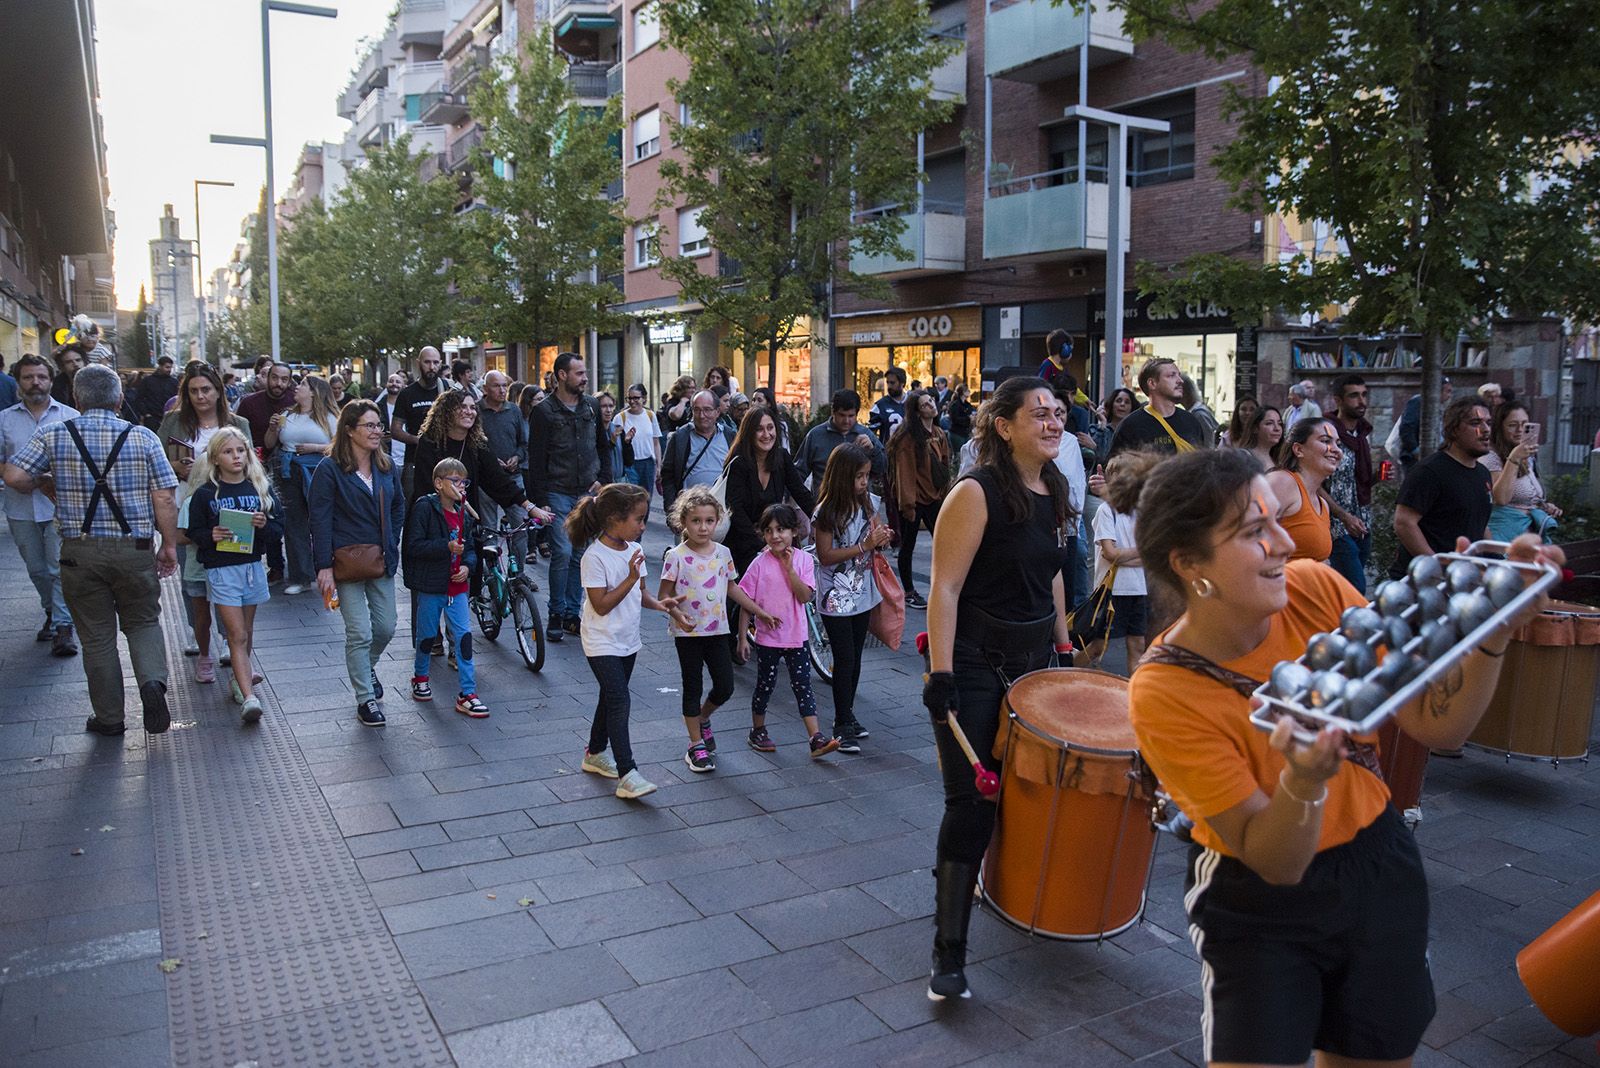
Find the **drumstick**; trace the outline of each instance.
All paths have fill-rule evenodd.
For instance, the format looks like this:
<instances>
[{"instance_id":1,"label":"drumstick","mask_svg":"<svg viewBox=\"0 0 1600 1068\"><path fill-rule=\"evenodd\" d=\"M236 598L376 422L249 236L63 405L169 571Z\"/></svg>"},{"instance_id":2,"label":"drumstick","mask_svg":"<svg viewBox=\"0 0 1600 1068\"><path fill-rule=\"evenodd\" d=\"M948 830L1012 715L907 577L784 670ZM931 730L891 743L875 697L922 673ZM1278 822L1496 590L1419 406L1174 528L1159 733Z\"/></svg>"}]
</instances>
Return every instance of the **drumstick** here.
<instances>
[{"instance_id":1,"label":"drumstick","mask_svg":"<svg viewBox=\"0 0 1600 1068\"><path fill-rule=\"evenodd\" d=\"M998 776L982 764L956 719L956 714L947 712L947 723L955 739L973 768L975 787L982 796L991 797L999 793L1000 785ZM926 669L930 668L929 649L929 641L927 632L919 632L915 640L918 651L924 659L925 669L924 682L927 678Z\"/></svg>"}]
</instances>

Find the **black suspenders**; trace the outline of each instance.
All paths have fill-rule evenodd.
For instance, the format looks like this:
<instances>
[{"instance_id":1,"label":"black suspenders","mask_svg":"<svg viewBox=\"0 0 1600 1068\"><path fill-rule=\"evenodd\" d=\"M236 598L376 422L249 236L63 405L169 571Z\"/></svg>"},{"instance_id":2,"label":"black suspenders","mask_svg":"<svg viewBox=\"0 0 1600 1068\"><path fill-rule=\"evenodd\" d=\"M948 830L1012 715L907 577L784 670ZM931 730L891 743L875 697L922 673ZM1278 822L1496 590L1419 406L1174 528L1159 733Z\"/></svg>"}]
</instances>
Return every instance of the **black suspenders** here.
<instances>
[{"instance_id":1,"label":"black suspenders","mask_svg":"<svg viewBox=\"0 0 1600 1068\"><path fill-rule=\"evenodd\" d=\"M133 531L111 490L107 477L133 427L128 424L116 439L106 459L104 469L98 467L89 452L74 420L68 420L65 424L82 460L95 483L94 488L87 506L81 530L82 536L88 536L99 504L103 499L126 535L132 535Z\"/></svg>"}]
</instances>

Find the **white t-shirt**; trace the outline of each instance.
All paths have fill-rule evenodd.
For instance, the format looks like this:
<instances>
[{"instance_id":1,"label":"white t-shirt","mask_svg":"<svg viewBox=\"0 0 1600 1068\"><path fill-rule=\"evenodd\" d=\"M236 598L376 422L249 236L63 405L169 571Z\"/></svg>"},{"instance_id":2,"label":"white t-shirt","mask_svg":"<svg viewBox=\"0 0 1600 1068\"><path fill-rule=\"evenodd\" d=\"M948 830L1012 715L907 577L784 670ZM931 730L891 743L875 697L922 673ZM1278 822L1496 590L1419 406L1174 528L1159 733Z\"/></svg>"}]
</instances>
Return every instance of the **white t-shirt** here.
<instances>
[{"instance_id":1,"label":"white t-shirt","mask_svg":"<svg viewBox=\"0 0 1600 1068\"><path fill-rule=\"evenodd\" d=\"M653 413L646 409L636 416L625 409L613 416L612 423L613 428L620 427L625 435L627 429L634 429L635 435L630 445L636 459L655 459L654 439L660 436ZM623 439L619 435L618 442Z\"/></svg>"},{"instance_id":2,"label":"white t-shirt","mask_svg":"<svg viewBox=\"0 0 1600 1068\"><path fill-rule=\"evenodd\" d=\"M1096 545L1095 586L1102 581L1109 565L1099 545L1102 540L1111 540L1118 549L1136 549L1135 532L1136 516L1120 514L1108 503L1102 503L1092 520L1092 535ZM1142 566L1130 566L1125 564L1119 566L1111 590L1114 596L1143 596L1147 593L1145 573Z\"/></svg>"},{"instance_id":3,"label":"white t-shirt","mask_svg":"<svg viewBox=\"0 0 1600 1068\"><path fill-rule=\"evenodd\" d=\"M641 549L639 543L629 542L621 551L610 548L598 538L585 549L580 572L583 591L581 621L582 644L586 656L627 656L639 652L642 647L640 636L643 588L648 573L647 564L641 568L640 580L609 613L602 615L596 611L587 592L591 589L613 590L628 580L632 556Z\"/></svg>"},{"instance_id":4,"label":"white t-shirt","mask_svg":"<svg viewBox=\"0 0 1600 1068\"><path fill-rule=\"evenodd\" d=\"M1084 509L1087 486L1087 477L1079 442L1071 433L1063 433L1060 448L1054 462L1065 478L1069 487L1069 505L1072 512L1080 515Z\"/></svg>"}]
</instances>

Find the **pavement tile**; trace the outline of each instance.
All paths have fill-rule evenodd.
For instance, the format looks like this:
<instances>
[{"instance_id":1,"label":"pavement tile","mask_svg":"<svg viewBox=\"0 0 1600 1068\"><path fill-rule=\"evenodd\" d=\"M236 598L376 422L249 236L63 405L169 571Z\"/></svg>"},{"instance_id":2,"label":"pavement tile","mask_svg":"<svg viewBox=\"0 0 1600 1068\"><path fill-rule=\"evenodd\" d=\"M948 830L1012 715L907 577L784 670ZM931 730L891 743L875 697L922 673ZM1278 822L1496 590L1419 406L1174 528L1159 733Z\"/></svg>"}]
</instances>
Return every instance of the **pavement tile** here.
<instances>
[{"instance_id":1,"label":"pavement tile","mask_svg":"<svg viewBox=\"0 0 1600 1068\"><path fill-rule=\"evenodd\" d=\"M662 883L609 892L535 908L534 917L550 939L557 946L566 947L618 938L663 926L698 919L700 914L669 886Z\"/></svg>"},{"instance_id":2,"label":"pavement tile","mask_svg":"<svg viewBox=\"0 0 1600 1068\"><path fill-rule=\"evenodd\" d=\"M536 883L544 899L551 904L601 893L644 885L642 881L624 865L613 865L601 868L590 867L563 874L559 874L537 879Z\"/></svg>"},{"instance_id":3,"label":"pavement tile","mask_svg":"<svg viewBox=\"0 0 1600 1068\"><path fill-rule=\"evenodd\" d=\"M396 936L395 941L413 976L418 979L429 978L529 955L542 949L550 948L549 940L534 922L530 912L522 910Z\"/></svg>"},{"instance_id":4,"label":"pavement tile","mask_svg":"<svg viewBox=\"0 0 1600 1068\"><path fill-rule=\"evenodd\" d=\"M971 1068L1095 1068L1132 1063L1126 1056L1091 1032L1080 1026L1052 1033L1015 1047L971 1062ZM1157 1062L1140 1060L1140 1064L1155 1067Z\"/></svg>"},{"instance_id":5,"label":"pavement tile","mask_svg":"<svg viewBox=\"0 0 1600 1068\"><path fill-rule=\"evenodd\" d=\"M1475 1032L1459 1039L1444 1047L1441 1052L1472 1068L1506 1068L1523 1065L1530 1057L1526 1052L1508 1047L1480 1032Z\"/></svg>"},{"instance_id":6,"label":"pavement tile","mask_svg":"<svg viewBox=\"0 0 1600 1068\"><path fill-rule=\"evenodd\" d=\"M759 958L735 965L732 970L745 984L772 1004L794 1011L822 1004L843 997L850 997L891 985L891 981L841 942L829 943Z\"/></svg>"},{"instance_id":7,"label":"pavement tile","mask_svg":"<svg viewBox=\"0 0 1600 1068\"><path fill-rule=\"evenodd\" d=\"M630 978L600 945L548 951L424 980L418 984L439 1027L446 1035L565 1006L574 1005L635 986Z\"/></svg>"},{"instance_id":8,"label":"pavement tile","mask_svg":"<svg viewBox=\"0 0 1600 1068\"><path fill-rule=\"evenodd\" d=\"M736 916L724 915L661 928L609 941L604 945L641 985L738 963L773 954L773 947Z\"/></svg>"},{"instance_id":9,"label":"pavement tile","mask_svg":"<svg viewBox=\"0 0 1600 1068\"><path fill-rule=\"evenodd\" d=\"M724 870L673 878L671 885L703 914L708 916L805 895L814 892L811 886L777 862L768 862L763 864L749 864Z\"/></svg>"},{"instance_id":10,"label":"pavement tile","mask_svg":"<svg viewBox=\"0 0 1600 1068\"><path fill-rule=\"evenodd\" d=\"M1550 879L1508 866L1504 866L1473 879L1465 885L1471 889L1495 899L1513 905L1522 905L1541 897L1559 888L1561 884L1556 880Z\"/></svg>"},{"instance_id":11,"label":"pavement tile","mask_svg":"<svg viewBox=\"0 0 1600 1068\"><path fill-rule=\"evenodd\" d=\"M856 1000L842 1000L801 1010L740 1028L737 1033L757 1054L766 1065L777 1067L836 1050L888 1034L890 1029Z\"/></svg>"},{"instance_id":12,"label":"pavement tile","mask_svg":"<svg viewBox=\"0 0 1600 1068\"><path fill-rule=\"evenodd\" d=\"M344 841L354 857L363 858L385 853L409 850L413 848L444 843L449 839L440 826L431 824L348 837Z\"/></svg>"},{"instance_id":13,"label":"pavement tile","mask_svg":"<svg viewBox=\"0 0 1600 1068\"><path fill-rule=\"evenodd\" d=\"M1200 1030L1201 1003L1197 997L1185 992L1172 992L1120 1011L1086 1021L1084 1027L1121 1052L1133 1058L1145 1056L1184 1041Z\"/></svg>"},{"instance_id":14,"label":"pavement tile","mask_svg":"<svg viewBox=\"0 0 1600 1068\"><path fill-rule=\"evenodd\" d=\"M513 883L502 887L478 889L452 895L383 908L380 913L392 934L399 935L515 911L527 907L516 904L520 900L533 896L535 888L530 880L524 883Z\"/></svg>"},{"instance_id":15,"label":"pavement tile","mask_svg":"<svg viewBox=\"0 0 1600 1068\"><path fill-rule=\"evenodd\" d=\"M606 866L702 849L701 844L686 830L680 828L628 838L622 838L584 845L578 852L597 866ZM569 825L576 831L576 825Z\"/></svg>"},{"instance_id":16,"label":"pavement tile","mask_svg":"<svg viewBox=\"0 0 1600 1068\"><path fill-rule=\"evenodd\" d=\"M582 870L592 866L577 850L568 849L545 853L533 854L471 864L459 869L474 886L485 887L501 883L538 878L561 873Z\"/></svg>"},{"instance_id":17,"label":"pavement tile","mask_svg":"<svg viewBox=\"0 0 1600 1068\"><path fill-rule=\"evenodd\" d=\"M637 835L658 833L684 828L683 822L671 810L654 808L637 802L614 801L617 806L628 805L638 806L631 810L601 818L581 821L579 827L592 842L604 842Z\"/></svg>"},{"instance_id":18,"label":"pavement tile","mask_svg":"<svg viewBox=\"0 0 1600 1068\"><path fill-rule=\"evenodd\" d=\"M507 858L512 855L496 837L470 838L445 844L426 846L414 849L410 852L422 870L429 871Z\"/></svg>"},{"instance_id":19,"label":"pavement tile","mask_svg":"<svg viewBox=\"0 0 1600 1068\"><path fill-rule=\"evenodd\" d=\"M598 1002L587 1002L456 1034L447 1041L458 1068L590 1068L626 1057L637 1051Z\"/></svg>"},{"instance_id":20,"label":"pavement tile","mask_svg":"<svg viewBox=\"0 0 1600 1068\"><path fill-rule=\"evenodd\" d=\"M444 793L547 779L567 772L565 765L547 756L494 761L490 763L467 764L428 771L426 776L438 792Z\"/></svg>"},{"instance_id":21,"label":"pavement tile","mask_svg":"<svg viewBox=\"0 0 1600 1068\"><path fill-rule=\"evenodd\" d=\"M445 822L440 825L452 841L460 841L468 839L514 833L533 828L532 820L522 811L506 812Z\"/></svg>"},{"instance_id":22,"label":"pavement tile","mask_svg":"<svg viewBox=\"0 0 1600 1068\"><path fill-rule=\"evenodd\" d=\"M933 895L933 882L930 869L922 868L908 871L878 879L869 880L859 884L861 889L871 895L904 918L916 918L932 915L934 906Z\"/></svg>"},{"instance_id":23,"label":"pavement tile","mask_svg":"<svg viewBox=\"0 0 1600 1068\"><path fill-rule=\"evenodd\" d=\"M648 1052L744 1026L775 1015L773 1008L725 967L639 987L602 998L603 1003L640 1051ZM694 1005L694 1011L684 1012L686 1005Z\"/></svg>"},{"instance_id":24,"label":"pavement tile","mask_svg":"<svg viewBox=\"0 0 1600 1068\"><path fill-rule=\"evenodd\" d=\"M474 885L461 872L453 870L421 872L415 875L391 879L370 886L369 891L375 904L381 908L450 895L471 890Z\"/></svg>"},{"instance_id":25,"label":"pavement tile","mask_svg":"<svg viewBox=\"0 0 1600 1068\"><path fill-rule=\"evenodd\" d=\"M743 1068L762 1068L762 1061L733 1031L716 1034L629 1058L624 1063L627 1068Z\"/></svg>"},{"instance_id":26,"label":"pavement tile","mask_svg":"<svg viewBox=\"0 0 1600 1068\"><path fill-rule=\"evenodd\" d=\"M1436 1013L1423 1037L1423 1044L1436 1049L1446 1046L1495 1018L1494 1012L1472 1001L1459 997L1452 993L1436 991Z\"/></svg>"},{"instance_id":27,"label":"pavement tile","mask_svg":"<svg viewBox=\"0 0 1600 1068\"><path fill-rule=\"evenodd\" d=\"M131 1033L125 1033L29 1052L12 1050L7 1061L10 1068L125 1068L130 1065L153 1065L166 1063L170 1055L169 1035L164 1018L161 1025Z\"/></svg>"},{"instance_id":28,"label":"pavement tile","mask_svg":"<svg viewBox=\"0 0 1600 1068\"><path fill-rule=\"evenodd\" d=\"M1568 1036L1549 1021L1537 1007L1531 1004L1483 1025L1478 1032L1510 1048L1529 1054L1540 1054L1557 1048L1567 1040Z\"/></svg>"},{"instance_id":29,"label":"pavement tile","mask_svg":"<svg viewBox=\"0 0 1600 1068\"><path fill-rule=\"evenodd\" d=\"M535 827L530 829L501 834L499 838L513 856L557 851L584 845L589 841L574 824L542 828ZM525 817L525 813L517 813Z\"/></svg>"},{"instance_id":30,"label":"pavement tile","mask_svg":"<svg viewBox=\"0 0 1600 1068\"><path fill-rule=\"evenodd\" d=\"M557 798L541 783L524 782L395 801L391 806L395 819L405 826L458 819L554 804Z\"/></svg>"},{"instance_id":31,"label":"pavement tile","mask_svg":"<svg viewBox=\"0 0 1600 1068\"><path fill-rule=\"evenodd\" d=\"M733 845L716 848L701 848L687 849L653 857L630 861L628 865L644 882L658 882L734 870L752 863L747 855L739 847Z\"/></svg>"},{"instance_id":32,"label":"pavement tile","mask_svg":"<svg viewBox=\"0 0 1600 1068\"><path fill-rule=\"evenodd\" d=\"M895 1068L934 1068L965 1063L983 1056L1014 1049L1027 1038L977 1001L937 1004L927 1001L924 991L917 991L924 1005L931 1006L931 1016L920 1023L897 1029L895 1033L829 1054L799 1062L807 1068L828 1068L842 1064L870 1064Z\"/></svg>"},{"instance_id":33,"label":"pavement tile","mask_svg":"<svg viewBox=\"0 0 1600 1068\"><path fill-rule=\"evenodd\" d=\"M870 896L852 886L757 906L738 912L740 916L781 951L842 938L896 922L898 917Z\"/></svg>"},{"instance_id":34,"label":"pavement tile","mask_svg":"<svg viewBox=\"0 0 1600 1068\"><path fill-rule=\"evenodd\" d=\"M828 889L916 870L927 870L934 860L933 844L923 832L874 842L869 849L859 848L853 844L784 860L784 865L819 889Z\"/></svg>"},{"instance_id":35,"label":"pavement tile","mask_svg":"<svg viewBox=\"0 0 1600 1068\"><path fill-rule=\"evenodd\" d=\"M417 874L422 870L410 853L401 852L381 854L357 860L356 865L362 876L368 883Z\"/></svg>"}]
</instances>

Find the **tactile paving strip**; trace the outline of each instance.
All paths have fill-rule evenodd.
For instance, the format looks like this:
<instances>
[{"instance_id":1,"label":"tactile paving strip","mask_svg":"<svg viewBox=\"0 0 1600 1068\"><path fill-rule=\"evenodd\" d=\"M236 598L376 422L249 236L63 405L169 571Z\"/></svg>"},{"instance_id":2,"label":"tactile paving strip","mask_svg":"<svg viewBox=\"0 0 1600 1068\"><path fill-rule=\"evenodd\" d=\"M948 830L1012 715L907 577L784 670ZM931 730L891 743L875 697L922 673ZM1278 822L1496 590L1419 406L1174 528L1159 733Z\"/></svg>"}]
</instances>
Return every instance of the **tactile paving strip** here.
<instances>
[{"instance_id":1,"label":"tactile paving strip","mask_svg":"<svg viewBox=\"0 0 1600 1068\"><path fill-rule=\"evenodd\" d=\"M256 687L266 711L258 726L242 727L222 670L216 685L198 687L187 676L187 662L175 655L168 695L174 725L167 734L150 738L147 779L154 813L163 956L182 961L166 982L173 1066L260 1065L448 1066L454 1062L372 900L268 683ZM165 582L163 612L169 648L181 648L183 610L175 582Z\"/></svg>"}]
</instances>

